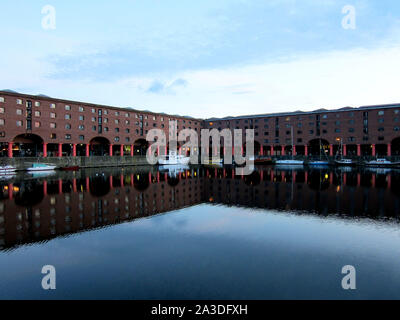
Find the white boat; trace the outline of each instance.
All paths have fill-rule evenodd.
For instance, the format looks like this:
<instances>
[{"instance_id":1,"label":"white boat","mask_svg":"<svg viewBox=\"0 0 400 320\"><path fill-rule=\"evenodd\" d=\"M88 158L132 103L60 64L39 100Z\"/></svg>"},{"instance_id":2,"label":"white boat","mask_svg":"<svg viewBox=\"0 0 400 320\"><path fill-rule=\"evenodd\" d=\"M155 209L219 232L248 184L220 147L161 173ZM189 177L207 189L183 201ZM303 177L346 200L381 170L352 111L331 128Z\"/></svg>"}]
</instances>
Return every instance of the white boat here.
<instances>
[{"instance_id":1,"label":"white boat","mask_svg":"<svg viewBox=\"0 0 400 320\"><path fill-rule=\"evenodd\" d=\"M16 167L9 165L5 165L7 166L0 166L0 175L6 175L16 171Z\"/></svg>"},{"instance_id":2,"label":"white boat","mask_svg":"<svg viewBox=\"0 0 400 320\"><path fill-rule=\"evenodd\" d=\"M356 164L357 163L352 163L354 162L350 159L346 159L342 158L342 159L335 160L335 164L341 166L352 166Z\"/></svg>"},{"instance_id":3,"label":"white boat","mask_svg":"<svg viewBox=\"0 0 400 320\"><path fill-rule=\"evenodd\" d=\"M396 166L400 166L400 163L398 162L392 162L384 158L378 158L378 159L366 162L365 164L366 166L379 167L387 167Z\"/></svg>"},{"instance_id":4,"label":"white boat","mask_svg":"<svg viewBox=\"0 0 400 320\"><path fill-rule=\"evenodd\" d=\"M48 171L53 170L57 167L55 165L51 165L42 163L33 163L32 167L27 168L27 171Z\"/></svg>"},{"instance_id":5,"label":"white boat","mask_svg":"<svg viewBox=\"0 0 400 320\"><path fill-rule=\"evenodd\" d=\"M205 158L207 159L203 159L203 164L206 165L222 165L224 160L220 158L215 158L209 159Z\"/></svg>"},{"instance_id":6,"label":"white boat","mask_svg":"<svg viewBox=\"0 0 400 320\"><path fill-rule=\"evenodd\" d=\"M169 153L170 154L166 156L164 155L160 155L158 159L158 164L161 165L185 165L189 164L190 158L182 155L178 155L177 156L176 151L171 151L170 149Z\"/></svg>"},{"instance_id":7,"label":"white boat","mask_svg":"<svg viewBox=\"0 0 400 320\"><path fill-rule=\"evenodd\" d=\"M280 165L286 166L287 165L293 166L295 165L299 166L303 166L304 165L304 161L300 160L288 159L290 160L277 160L275 163L275 165L281 166Z\"/></svg>"}]
</instances>

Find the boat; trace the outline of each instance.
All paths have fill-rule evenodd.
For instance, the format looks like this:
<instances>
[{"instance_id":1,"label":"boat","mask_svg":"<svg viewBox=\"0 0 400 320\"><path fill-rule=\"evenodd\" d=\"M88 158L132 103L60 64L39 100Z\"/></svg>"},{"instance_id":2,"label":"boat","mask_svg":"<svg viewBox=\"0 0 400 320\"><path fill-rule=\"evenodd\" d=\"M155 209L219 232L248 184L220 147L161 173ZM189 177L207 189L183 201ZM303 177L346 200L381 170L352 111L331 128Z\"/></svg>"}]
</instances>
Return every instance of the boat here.
<instances>
[{"instance_id":1,"label":"boat","mask_svg":"<svg viewBox=\"0 0 400 320\"><path fill-rule=\"evenodd\" d=\"M214 158L210 159L206 158L202 160L204 165L213 165L220 166L222 165L224 160L220 158Z\"/></svg>"},{"instance_id":2,"label":"boat","mask_svg":"<svg viewBox=\"0 0 400 320\"><path fill-rule=\"evenodd\" d=\"M60 167L59 170L64 171L77 171L81 168L78 166L63 166L65 167Z\"/></svg>"},{"instance_id":3,"label":"boat","mask_svg":"<svg viewBox=\"0 0 400 320\"><path fill-rule=\"evenodd\" d=\"M334 161L336 165L341 166L354 166L357 164L350 159L346 159L342 158L343 159L339 159Z\"/></svg>"},{"instance_id":4,"label":"boat","mask_svg":"<svg viewBox=\"0 0 400 320\"><path fill-rule=\"evenodd\" d=\"M312 160L308 162L308 165L311 166L329 166L330 162L329 161L324 150L324 154L327 159L326 160L322 160L321 151L322 149L321 140L319 140L319 160Z\"/></svg>"},{"instance_id":5,"label":"boat","mask_svg":"<svg viewBox=\"0 0 400 320\"><path fill-rule=\"evenodd\" d=\"M273 162L272 158L259 158L254 160L254 163L258 165L268 165L273 164Z\"/></svg>"},{"instance_id":6,"label":"boat","mask_svg":"<svg viewBox=\"0 0 400 320\"><path fill-rule=\"evenodd\" d=\"M7 166L0 166L0 175L7 175L11 173L16 171L16 167L9 165L5 165Z\"/></svg>"},{"instance_id":7,"label":"boat","mask_svg":"<svg viewBox=\"0 0 400 320\"><path fill-rule=\"evenodd\" d=\"M340 139L340 146L337 152L336 157L334 161L335 165L340 166L354 166L357 164L353 162L352 159L343 158L343 148L342 139ZM340 158L337 158L339 151L340 153Z\"/></svg>"},{"instance_id":8,"label":"boat","mask_svg":"<svg viewBox=\"0 0 400 320\"><path fill-rule=\"evenodd\" d=\"M177 155L176 151L174 151L170 150L168 155L160 155L158 159L158 164L161 165L185 165L189 164L190 158L182 155Z\"/></svg>"},{"instance_id":9,"label":"boat","mask_svg":"<svg viewBox=\"0 0 400 320\"><path fill-rule=\"evenodd\" d=\"M295 160L293 157L293 151L292 154L291 159L283 160L276 160L275 165L281 166L302 166L304 165L304 161L302 160ZM291 134L292 150L294 150L293 137L293 127L291 127Z\"/></svg>"},{"instance_id":10,"label":"boat","mask_svg":"<svg viewBox=\"0 0 400 320\"><path fill-rule=\"evenodd\" d=\"M48 171L53 170L57 167L55 165L51 165L43 163L34 163L33 162L32 167L27 168L27 171Z\"/></svg>"},{"instance_id":11,"label":"boat","mask_svg":"<svg viewBox=\"0 0 400 320\"><path fill-rule=\"evenodd\" d=\"M275 165L281 166L279 165L287 166L285 165L296 166L302 166L304 165L304 161L300 160L288 159L290 160L277 160L275 163Z\"/></svg>"},{"instance_id":12,"label":"boat","mask_svg":"<svg viewBox=\"0 0 400 320\"><path fill-rule=\"evenodd\" d=\"M365 166L378 167L387 167L400 166L400 162L393 162L388 160L384 158L378 158L375 160L369 161L364 163Z\"/></svg>"}]
</instances>

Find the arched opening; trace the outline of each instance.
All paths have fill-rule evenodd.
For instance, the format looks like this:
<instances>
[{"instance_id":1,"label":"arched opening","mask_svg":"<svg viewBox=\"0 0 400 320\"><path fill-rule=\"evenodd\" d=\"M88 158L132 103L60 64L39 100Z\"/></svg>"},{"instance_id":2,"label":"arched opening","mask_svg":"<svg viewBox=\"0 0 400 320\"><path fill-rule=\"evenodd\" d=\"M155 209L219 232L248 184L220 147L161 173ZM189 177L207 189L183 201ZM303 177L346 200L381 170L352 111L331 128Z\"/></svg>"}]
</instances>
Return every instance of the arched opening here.
<instances>
[{"instance_id":1,"label":"arched opening","mask_svg":"<svg viewBox=\"0 0 400 320\"><path fill-rule=\"evenodd\" d=\"M138 156L140 155L145 156L149 145L148 141L144 139L139 139L134 142L134 155Z\"/></svg>"},{"instance_id":2,"label":"arched opening","mask_svg":"<svg viewBox=\"0 0 400 320\"><path fill-rule=\"evenodd\" d=\"M314 140L310 140L308 147L308 153L310 156L314 156L323 155L324 153L327 155L329 155L329 143L327 140L323 139L312 139Z\"/></svg>"},{"instance_id":3,"label":"arched opening","mask_svg":"<svg viewBox=\"0 0 400 320\"><path fill-rule=\"evenodd\" d=\"M376 147L376 156L387 156L387 145L385 144L377 144Z\"/></svg>"},{"instance_id":4,"label":"arched opening","mask_svg":"<svg viewBox=\"0 0 400 320\"><path fill-rule=\"evenodd\" d=\"M259 142L258 141L254 141L254 155L257 156L261 155L261 146Z\"/></svg>"},{"instance_id":5,"label":"arched opening","mask_svg":"<svg viewBox=\"0 0 400 320\"><path fill-rule=\"evenodd\" d=\"M18 157L35 157L43 155L43 140L40 136L33 134L22 134L17 136L13 140L13 156Z\"/></svg>"},{"instance_id":6,"label":"arched opening","mask_svg":"<svg viewBox=\"0 0 400 320\"><path fill-rule=\"evenodd\" d=\"M372 147L369 143L368 145L364 144L363 145L362 144L360 148L361 150L361 155L364 156L371 156L372 154Z\"/></svg>"},{"instance_id":7,"label":"arched opening","mask_svg":"<svg viewBox=\"0 0 400 320\"><path fill-rule=\"evenodd\" d=\"M271 147L269 146L263 146L263 154L266 155L270 156L271 154Z\"/></svg>"},{"instance_id":8,"label":"arched opening","mask_svg":"<svg viewBox=\"0 0 400 320\"><path fill-rule=\"evenodd\" d=\"M299 145L295 146L296 150L295 151L295 155L305 155L305 146L303 145Z\"/></svg>"},{"instance_id":9,"label":"arched opening","mask_svg":"<svg viewBox=\"0 0 400 320\"><path fill-rule=\"evenodd\" d=\"M356 156L357 154L357 145L351 144L350 144L346 146L347 155L350 156Z\"/></svg>"},{"instance_id":10,"label":"arched opening","mask_svg":"<svg viewBox=\"0 0 400 320\"><path fill-rule=\"evenodd\" d=\"M86 144L77 144L76 149L76 155L79 156L86 156Z\"/></svg>"},{"instance_id":11,"label":"arched opening","mask_svg":"<svg viewBox=\"0 0 400 320\"><path fill-rule=\"evenodd\" d=\"M400 154L400 137L393 139L391 145L391 149L392 155L397 156L399 156Z\"/></svg>"},{"instance_id":12,"label":"arched opening","mask_svg":"<svg viewBox=\"0 0 400 320\"><path fill-rule=\"evenodd\" d=\"M100 156L109 155L109 147L110 143L109 140L103 137L94 137L90 142L90 146L89 151L90 149L90 155L96 156Z\"/></svg>"}]
</instances>

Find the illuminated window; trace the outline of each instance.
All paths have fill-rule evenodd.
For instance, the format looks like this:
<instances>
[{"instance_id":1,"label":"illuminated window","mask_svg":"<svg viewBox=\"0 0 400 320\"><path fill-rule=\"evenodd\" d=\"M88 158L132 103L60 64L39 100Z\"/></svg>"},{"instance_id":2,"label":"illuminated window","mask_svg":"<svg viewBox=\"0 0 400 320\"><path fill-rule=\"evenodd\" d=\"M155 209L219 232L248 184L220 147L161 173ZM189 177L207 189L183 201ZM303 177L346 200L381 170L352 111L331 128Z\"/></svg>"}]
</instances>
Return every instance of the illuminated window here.
<instances>
[{"instance_id":1,"label":"illuminated window","mask_svg":"<svg viewBox=\"0 0 400 320\"><path fill-rule=\"evenodd\" d=\"M36 100L35 105L36 107L40 107L41 103L37 101Z\"/></svg>"},{"instance_id":2,"label":"illuminated window","mask_svg":"<svg viewBox=\"0 0 400 320\"><path fill-rule=\"evenodd\" d=\"M37 121L35 123L35 127L38 128L41 126L41 123Z\"/></svg>"},{"instance_id":3,"label":"illuminated window","mask_svg":"<svg viewBox=\"0 0 400 320\"><path fill-rule=\"evenodd\" d=\"M23 121L19 120L17 122L16 120L16 124L18 127L22 127L23 125Z\"/></svg>"},{"instance_id":4,"label":"illuminated window","mask_svg":"<svg viewBox=\"0 0 400 320\"><path fill-rule=\"evenodd\" d=\"M50 117L52 118L56 118L56 113L50 113Z\"/></svg>"}]
</instances>

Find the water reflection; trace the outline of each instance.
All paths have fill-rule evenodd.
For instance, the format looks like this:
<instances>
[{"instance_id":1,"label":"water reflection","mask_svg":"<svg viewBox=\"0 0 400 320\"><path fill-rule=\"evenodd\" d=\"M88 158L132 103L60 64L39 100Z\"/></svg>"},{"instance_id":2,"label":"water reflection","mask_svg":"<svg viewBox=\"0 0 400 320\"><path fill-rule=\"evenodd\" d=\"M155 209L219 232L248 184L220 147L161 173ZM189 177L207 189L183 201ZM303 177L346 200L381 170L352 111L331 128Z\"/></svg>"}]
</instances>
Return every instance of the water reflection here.
<instances>
[{"instance_id":1,"label":"water reflection","mask_svg":"<svg viewBox=\"0 0 400 320\"><path fill-rule=\"evenodd\" d=\"M346 217L399 218L400 171L384 169L370 169L361 171L357 169L347 168L330 169L324 168L309 170L287 167L259 167L251 176L235 175L233 168L219 168L189 167L179 170L168 168L132 168L122 169L100 169L82 170L78 172L54 172L44 175L20 174L0 177L0 247L6 250L21 244L48 240L56 237L150 216L202 203L221 204L232 206L286 210L302 213L314 213L322 215L329 215L333 214Z\"/></svg>"}]
</instances>

